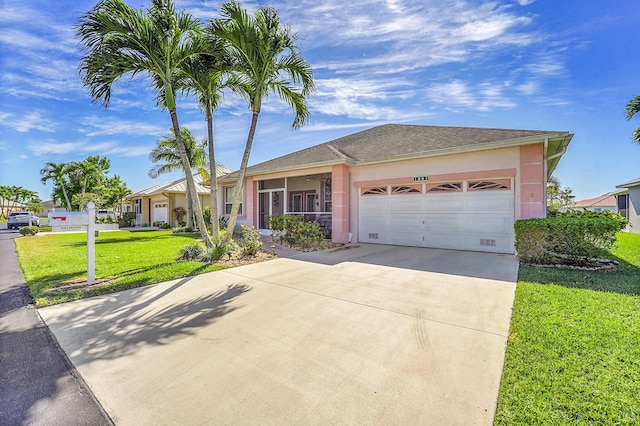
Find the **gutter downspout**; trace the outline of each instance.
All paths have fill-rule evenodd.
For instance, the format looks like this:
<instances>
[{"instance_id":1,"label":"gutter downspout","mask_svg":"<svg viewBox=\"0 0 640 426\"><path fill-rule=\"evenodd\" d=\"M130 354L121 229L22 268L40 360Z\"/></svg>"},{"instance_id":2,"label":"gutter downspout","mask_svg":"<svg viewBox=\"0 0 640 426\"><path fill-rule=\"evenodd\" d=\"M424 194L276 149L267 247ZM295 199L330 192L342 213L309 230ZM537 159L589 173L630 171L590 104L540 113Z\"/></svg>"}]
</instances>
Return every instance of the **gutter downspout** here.
<instances>
[{"instance_id":1,"label":"gutter downspout","mask_svg":"<svg viewBox=\"0 0 640 426\"><path fill-rule=\"evenodd\" d=\"M545 169L544 173L545 179L545 183L544 187L545 191L545 206L547 206L548 199L547 198L547 175L548 165L551 160L558 158L565 154L568 148L568 144L565 144L566 138L564 138L560 145L560 151L546 158L544 165ZM545 154L548 148L548 138L545 138L544 144L545 148Z\"/></svg>"},{"instance_id":2,"label":"gutter downspout","mask_svg":"<svg viewBox=\"0 0 640 426\"><path fill-rule=\"evenodd\" d=\"M561 151L556 153L551 156L547 157L546 161L548 162L549 161L559 157L565 154L567 150L568 146L566 145L561 144ZM548 142L548 139L545 139L545 147Z\"/></svg>"}]
</instances>

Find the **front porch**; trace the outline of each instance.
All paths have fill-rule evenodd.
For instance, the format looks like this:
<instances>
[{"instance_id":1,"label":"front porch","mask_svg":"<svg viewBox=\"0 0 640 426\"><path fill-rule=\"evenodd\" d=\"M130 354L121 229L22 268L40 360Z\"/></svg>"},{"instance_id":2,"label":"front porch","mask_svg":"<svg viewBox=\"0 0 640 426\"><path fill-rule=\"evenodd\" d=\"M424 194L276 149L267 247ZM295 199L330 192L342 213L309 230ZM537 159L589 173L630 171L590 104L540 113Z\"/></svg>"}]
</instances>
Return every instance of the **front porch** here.
<instances>
[{"instance_id":1,"label":"front porch","mask_svg":"<svg viewBox=\"0 0 640 426\"><path fill-rule=\"evenodd\" d=\"M257 192L257 228L263 231L267 231L267 217L271 215L298 215L303 216L304 220L318 223L322 231L327 237L331 238L332 207L331 192L331 173L319 174L263 180L256 182Z\"/></svg>"},{"instance_id":2,"label":"front porch","mask_svg":"<svg viewBox=\"0 0 640 426\"><path fill-rule=\"evenodd\" d=\"M248 177L246 184L246 197L247 205L246 214L247 224L252 225L264 233L268 232L266 220L269 215L302 215L305 220L318 223L322 232L334 242L348 243L348 168L343 166L334 166L325 170L312 173L292 176L271 177L263 179L256 177Z\"/></svg>"}]
</instances>

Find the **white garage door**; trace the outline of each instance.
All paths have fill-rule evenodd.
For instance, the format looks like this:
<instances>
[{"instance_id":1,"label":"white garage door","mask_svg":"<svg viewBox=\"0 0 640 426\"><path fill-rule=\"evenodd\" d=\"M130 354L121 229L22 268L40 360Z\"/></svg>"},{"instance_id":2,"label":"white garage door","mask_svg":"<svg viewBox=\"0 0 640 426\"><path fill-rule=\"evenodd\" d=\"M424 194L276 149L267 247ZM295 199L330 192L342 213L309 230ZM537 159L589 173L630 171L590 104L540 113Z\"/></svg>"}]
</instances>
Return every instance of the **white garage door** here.
<instances>
[{"instance_id":1,"label":"white garage door","mask_svg":"<svg viewBox=\"0 0 640 426\"><path fill-rule=\"evenodd\" d=\"M168 218L167 209L167 203L154 203L154 210L153 214L154 222L160 221L165 222L167 222L167 216Z\"/></svg>"},{"instance_id":2,"label":"white garage door","mask_svg":"<svg viewBox=\"0 0 640 426\"><path fill-rule=\"evenodd\" d=\"M463 181L432 184L398 185L381 186L360 189L359 216L359 242L441 248L508 253L514 253L514 195L510 178L501 180Z\"/></svg>"}]
</instances>

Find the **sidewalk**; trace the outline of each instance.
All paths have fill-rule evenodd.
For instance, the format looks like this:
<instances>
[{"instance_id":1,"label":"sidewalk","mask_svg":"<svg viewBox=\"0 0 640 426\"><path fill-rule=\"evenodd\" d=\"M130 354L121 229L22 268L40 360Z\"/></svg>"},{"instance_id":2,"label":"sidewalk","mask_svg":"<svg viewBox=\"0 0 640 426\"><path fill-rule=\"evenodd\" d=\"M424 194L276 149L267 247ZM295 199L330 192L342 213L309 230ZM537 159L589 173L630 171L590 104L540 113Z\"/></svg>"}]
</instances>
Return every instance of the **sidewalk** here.
<instances>
[{"instance_id":1,"label":"sidewalk","mask_svg":"<svg viewBox=\"0 0 640 426\"><path fill-rule=\"evenodd\" d=\"M305 252L295 250L288 247L283 246L273 241L271 236L262 235L261 240L263 244L261 249L267 252L274 253L279 257L284 258L291 258L303 253Z\"/></svg>"}]
</instances>

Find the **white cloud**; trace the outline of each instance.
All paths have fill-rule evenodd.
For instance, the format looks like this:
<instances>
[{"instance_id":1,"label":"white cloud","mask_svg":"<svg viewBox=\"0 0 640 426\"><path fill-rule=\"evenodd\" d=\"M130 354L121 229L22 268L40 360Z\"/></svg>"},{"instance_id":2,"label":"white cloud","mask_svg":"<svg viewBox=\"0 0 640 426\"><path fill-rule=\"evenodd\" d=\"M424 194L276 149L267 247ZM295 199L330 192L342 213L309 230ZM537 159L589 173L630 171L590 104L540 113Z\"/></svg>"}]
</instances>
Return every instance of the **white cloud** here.
<instances>
[{"instance_id":1,"label":"white cloud","mask_svg":"<svg viewBox=\"0 0 640 426\"><path fill-rule=\"evenodd\" d=\"M162 125L152 124L148 123L111 118L105 118L97 116L88 116L83 119L81 123L84 127L77 129L88 136L116 135L120 134L125 135L146 135L154 138L167 132L167 128Z\"/></svg>"},{"instance_id":2,"label":"white cloud","mask_svg":"<svg viewBox=\"0 0 640 426\"><path fill-rule=\"evenodd\" d=\"M504 94L504 85L499 85L487 82L478 84L472 84L459 80L450 82L435 84L426 89L426 94L431 101L439 105L446 110L458 112L465 110L472 110L484 112L499 108L512 108L517 105Z\"/></svg>"},{"instance_id":3,"label":"white cloud","mask_svg":"<svg viewBox=\"0 0 640 426\"><path fill-rule=\"evenodd\" d=\"M97 142L89 140L74 142L61 142L49 140L50 141L31 142L27 144L27 149L36 156L73 154L82 155L99 155L106 156L111 155L127 157L147 156L152 149L152 145L136 145L120 146L117 142L109 141Z\"/></svg>"},{"instance_id":4,"label":"white cloud","mask_svg":"<svg viewBox=\"0 0 640 426\"><path fill-rule=\"evenodd\" d=\"M34 111L19 115L6 113L0 113L0 123L17 132L24 133L34 130L46 132L54 132L58 126L56 121L50 119L45 117L43 112Z\"/></svg>"}]
</instances>

